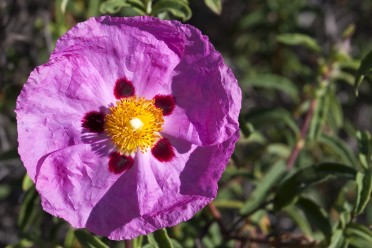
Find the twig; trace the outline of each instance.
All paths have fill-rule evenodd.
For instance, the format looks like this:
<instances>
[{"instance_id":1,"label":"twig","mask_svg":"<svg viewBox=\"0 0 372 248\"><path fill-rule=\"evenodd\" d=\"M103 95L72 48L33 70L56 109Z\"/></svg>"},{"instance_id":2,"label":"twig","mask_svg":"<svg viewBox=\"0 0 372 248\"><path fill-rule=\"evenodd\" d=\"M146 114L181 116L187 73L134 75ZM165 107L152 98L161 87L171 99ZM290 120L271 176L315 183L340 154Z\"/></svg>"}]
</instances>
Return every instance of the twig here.
<instances>
[{"instance_id":1,"label":"twig","mask_svg":"<svg viewBox=\"0 0 372 248\"><path fill-rule=\"evenodd\" d=\"M305 138L309 128L313 115L315 109L317 105L317 100L313 99L311 102L309 109L306 115L305 119L301 128L300 137L290 155L286 163L287 169L290 170L293 166L300 152L304 146L305 144Z\"/></svg>"},{"instance_id":2,"label":"twig","mask_svg":"<svg viewBox=\"0 0 372 248\"><path fill-rule=\"evenodd\" d=\"M225 236L229 233L228 232L223 222L221 217L221 213L219 211L213 203L210 203L208 206L210 212L219 226L223 235Z\"/></svg>"}]
</instances>

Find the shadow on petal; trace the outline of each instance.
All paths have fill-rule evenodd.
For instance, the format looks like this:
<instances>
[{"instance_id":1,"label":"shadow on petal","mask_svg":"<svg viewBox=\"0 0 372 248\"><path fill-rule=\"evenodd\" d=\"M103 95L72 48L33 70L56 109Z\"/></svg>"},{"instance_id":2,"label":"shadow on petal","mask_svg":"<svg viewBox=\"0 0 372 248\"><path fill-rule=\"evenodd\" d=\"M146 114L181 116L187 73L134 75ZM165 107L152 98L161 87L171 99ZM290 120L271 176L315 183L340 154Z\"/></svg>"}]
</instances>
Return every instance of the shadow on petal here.
<instances>
[{"instance_id":1,"label":"shadow on petal","mask_svg":"<svg viewBox=\"0 0 372 248\"><path fill-rule=\"evenodd\" d=\"M129 170L122 175L118 179L110 188L107 192L93 208L86 224L86 227L90 230L99 235L108 236L116 230L124 227L124 226L140 216L138 200L137 187L138 182L137 178L138 168L137 162L135 162L131 170ZM131 233L131 230L122 230L123 233Z\"/></svg>"}]
</instances>

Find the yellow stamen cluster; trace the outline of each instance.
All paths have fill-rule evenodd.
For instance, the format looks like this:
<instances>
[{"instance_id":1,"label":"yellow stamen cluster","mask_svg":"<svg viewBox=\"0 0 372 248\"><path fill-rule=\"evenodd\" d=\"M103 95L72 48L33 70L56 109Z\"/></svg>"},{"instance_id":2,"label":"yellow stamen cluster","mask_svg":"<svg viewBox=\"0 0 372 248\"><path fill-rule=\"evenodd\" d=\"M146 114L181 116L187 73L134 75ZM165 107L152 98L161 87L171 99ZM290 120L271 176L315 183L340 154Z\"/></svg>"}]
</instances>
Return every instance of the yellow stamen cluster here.
<instances>
[{"instance_id":1,"label":"yellow stamen cluster","mask_svg":"<svg viewBox=\"0 0 372 248\"><path fill-rule=\"evenodd\" d=\"M154 106L155 100L148 100L142 97L131 96L133 97L124 98L116 102L116 106L110 107L110 113L105 116L105 130L108 135L121 153L128 155L134 152L139 148L143 152L152 147L159 138L161 138L158 132L161 131L164 122L162 110Z\"/></svg>"}]
</instances>

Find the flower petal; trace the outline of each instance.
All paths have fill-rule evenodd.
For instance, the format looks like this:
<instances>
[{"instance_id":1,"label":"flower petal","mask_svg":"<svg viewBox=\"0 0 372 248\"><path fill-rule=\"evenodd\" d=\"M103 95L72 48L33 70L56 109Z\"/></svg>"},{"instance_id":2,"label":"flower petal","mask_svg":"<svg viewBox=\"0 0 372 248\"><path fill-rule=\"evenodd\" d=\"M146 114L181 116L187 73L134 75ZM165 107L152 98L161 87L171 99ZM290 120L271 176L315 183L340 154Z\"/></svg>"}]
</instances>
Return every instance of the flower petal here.
<instances>
[{"instance_id":1,"label":"flower petal","mask_svg":"<svg viewBox=\"0 0 372 248\"><path fill-rule=\"evenodd\" d=\"M36 182L36 187L41 197L43 209L53 215L66 219L73 227L80 228L85 227L88 218L92 209L101 199L108 190L115 182L119 176L109 172L107 164L108 160L107 157L100 157L92 150L90 145L81 144L62 149L49 155L38 168L38 176Z\"/></svg>"},{"instance_id":2,"label":"flower petal","mask_svg":"<svg viewBox=\"0 0 372 248\"><path fill-rule=\"evenodd\" d=\"M214 199L217 191L217 183L230 157L239 134L235 133L230 139L221 144L208 147L199 147L178 139L168 137L175 146L176 157L171 162L163 163L152 157L151 153L142 154L138 153L136 157L135 164L124 176L120 177L105 195L92 210L87 223L87 228L97 234L107 236L113 240L130 239L164 227L172 226L189 219L202 208ZM125 177L127 173L131 173L131 181ZM129 193L129 189L136 192L136 197Z\"/></svg>"},{"instance_id":3,"label":"flower petal","mask_svg":"<svg viewBox=\"0 0 372 248\"><path fill-rule=\"evenodd\" d=\"M157 95L173 95L176 99L176 107L172 114L168 116L163 132L184 139L194 144L206 146L216 144L228 139L238 128L237 118L240 110L241 102L241 92L236 79L231 71L224 63L221 55L215 50L206 37L202 35L200 31L188 25L184 25L176 21L162 21L156 18L150 17L117 18L112 17L101 17L90 19L84 23L80 23L64 35L58 42L53 57L69 54L79 54L87 57L96 70L104 68L101 74L107 87L113 90L115 81L119 78L124 77L133 82L138 95L150 99Z\"/></svg>"},{"instance_id":4,"label":"flower petal","mask_svg":"<svg viewBox=\"0 0 372 248\"><path fill-rule=\"evenodd\" d=\"M171 22L165 22L156 18L144 17L122 18L103 16L104 17L92 18L87 21L77 25L59 39L52 57L79 54L87 57L97 70L101 70L105 85L109 88L114 89L114 84L118 78L126 78L132 82L135 88L137 95L150 99L154 96L153 92L157 92L161 93L165 91L169 94L171 90L170 83L170 76L174 68L179 62L179 55L182 51L183 37L183 33L178 31L176 26Z\"/></svg>"},{"instance_id":5,"label":"flower petal","mask_svg":"<svg viewBox=\"0 0 372 248\"><path fill-rule=\"evenodd\" d=\"M81 122L85 114L91 111L99 111L107 102L105 99L107 91L101 81L100 75L92 69L87 60L81 56L67 57L60 57L52 60L47 64L36 68L31 74L20 95L17 100L17 105L16 109L18 124L19 153L31 178L35 179L37 163L43 156L66 147L82 143L81 136L82 129Z\"/></svg>"}]
</instances>

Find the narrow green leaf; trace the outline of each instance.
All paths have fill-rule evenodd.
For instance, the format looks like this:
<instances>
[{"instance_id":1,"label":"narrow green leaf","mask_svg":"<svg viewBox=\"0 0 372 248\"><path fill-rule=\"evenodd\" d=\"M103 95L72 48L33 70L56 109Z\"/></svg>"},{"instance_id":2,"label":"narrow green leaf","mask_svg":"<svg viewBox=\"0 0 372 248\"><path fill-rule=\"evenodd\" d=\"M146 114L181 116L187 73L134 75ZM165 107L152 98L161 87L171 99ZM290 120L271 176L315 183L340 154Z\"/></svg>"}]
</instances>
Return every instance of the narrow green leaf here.
<instances>
[{"instance_id":1,"label":"narrow green leaf","mask_svg":"<svg viewBox=\"0 0 372 248\"><path fill-rule=\"evenodd\" d=\"M155 247L158 248L173 248L173 246L172 242L167 233L166 229L160 229L148 235L147 234L148 242L151 244Z\"/></svg>"},{"instance_id":2,"label":"narrow green leaf","mask_svg":"<svg viewBox=\"0 0 372 248\"><path fill-rule=\"evenodd\" d=\"M182 21L186 21L191 18L192 13L190 8L186 2L177 0L161 0L156 2L153 6L151 15L157 16L161 15L163 13L169 13L175 17L178 18L182 19Z\"/></svg>"},{"instance_id":3,"label":"narrow green leaf","mask_svg":"<svg viewBox=\"0 0 372 248\"><path fill-rule=\"evenodd\" d=\"M143 239L144 236L140 236L136 238L133 240L133 248L140 248L142 247Z\"/></svg>"},{"instance_id":4,"label":"narrow green leaf","mask_svg":"<svg viewBox=\"0 0 372 248\"><path fill-rule=\"evenodd\" d=\"M61 10L62 14L65 14L67 5L69 1L70 0L62 0L61 5Z\"/></svg>"},{"instance_id":5,"label":"narrow green leaf","mask_svg":"<svg viewBox=\"0 0 372 248\"><path fill-rule=\"evenodd\" d=\"M372 65L372 51L370 51L362 60L360 65L356 73L354 87L356 96L357 94L358 96L358 90L365 76L371 71Z\"/></svg>"},{"instance_id":6,"label":"narrow green leaf","mask_svg":"<svg viewBox=\"0 0 372 248\"><path fill-rule=\"evenodd\" d=\"M313 236L310 224L306 219L298 208L292 205L285 207L283 210L298 226L307 238L308 236L309 238Z\"/></svg>"},{"instance_id":7,"label":"narrow green leaf","mask_svg":"<svg viewBox=\"0 0 372 248\"><path fill-rule=\"evenodd\" d=\"M262 180L257 184L255 189L250 195L247 200L244 204L240 211L240 215L245 215L250 214L253 210L257 208L266 200L271 188L275 185L282 179L284 174L286 170L286 168L283 161L280 161L272 166L272 167L266 174Z\"/></svg>"},{"instance_id":8,"label":"narrow green leaf","mask_svg":"<svg viewBox=\"0 0 372 248\"><path fill-rule=\"evenodd\" d=\"M82 247L87 248L110 248L106 244L92 234L91 234L86 231L82 229L78 229L74 231L75 236L78 240Z\"/></svg>"},{"instance_id":9,"label":"narrow green leaf","mask_svg":"<svg viewBox=\"0 0 372 248\"><path fill-rule=\"evenodd\" d=\"M332 232L332 228L329 219L328 219L325 211L314 201L308 198L300 197L296 203L296 207L297 205L304 213L309 223L319 229L323 234L326 239L327 239L331 236Z\"/></svg>"},{"instance_id":10,"label":"narrow green leaf","mask_svg":"<svg viewBox=\"0 0 372 248\"><path fill-rule=\"evenodd\" d=\"M221 0L204 0L205 4L209 7L208 8L218 15L221 14L222 10L222 5Z\"/></svg>"},{"instance_id":11,"label":"narrow green leaf","mask_svg":"<svg viewBox=\"0 0 372 248\"><path fill-rule=\"evenodd\" d=\"M313 115L310 125L308 136L309 139L312 140L317 139L321 132L326 120L327 115L328 117L329 107L329 96L325 90L326 89L321 89L317 94L317 102Z\"/></svg>"},{"instance_id":12,"label":"narrow green leaf","mask_svg":"<svg viewBox=\"0 0 372 248\"><path fill-rule=\"evenodd\" d=\"M243 205L243 202L235 200L222 199L218 199L213 201L214 205L218 208L236 209L241 209Z\"/></svg>"},{"instance_id":13,"label":"narrow green leaf","mask_svg":"<svg viewBox=\"0 0 372 248\"><path fill-rule=\"evenodd\" d=\"M119 12L123 7L131 7L131 5L126 2L128 1L124 0L109 0L107 1L102 3L100 7L100 12L105 14L106 13L111 14L115 14Z\"/></svg>"},{"instance_id":14,"label":"narrow green leaf","mask_svg":"<svg viewBox=\"0 0 372 248\"><path fill-rule=\"evenodd\" d=\"M372 189L372 171L370 170L365 173L358 172L356 176L357 192L357 196L355 208L355 214L357 215L361 214L367 205L371 197Z\"/></svg>"},{"instance_id":15,"label":"narrow green leaf","mask_svg":"<svg viewBox=\"0 0 372 248\"><path fill-rule=\"evenodd\" d=\"M273 74L264 74L260 75L255 75L257 76L247 78L242 80L241 83L243 87L249 86L253 86L259 88L267 89L271 89L283 92L289 96L294 100L298 100L298 94L299 96L298 90L296 86L293 82L286 78L285 77Z\"/></svg>"},{"instance_id":16,"label":"narrow green leaf","mask_svg":"<svg viewBox=\"0 0 372 248\"><path fill-rule=\"evenodd\" d=\"M332 136L324 134L325 135L320 135L319 140L318 138L318 143L322 144L326 146L330 149L330 152L336 156L336 157L341 159L343 163L345 163L355 167L357 163L352 152L347 144L342 140L336 136Z\"/></svg>"},{"instance_id":17,"label":"narrow green leaf","mask_svg":"<svg viewBox=\"0 0 372 248\"><path fill-rule=\"evenodd\" d=\"M331 95L330 93L330 106L329 108L333 111L329 111L329 119L328 117L329 123L333 123L333 129L336 131L343 127L344 123L343 111L340 100L337 97L333 92Z\"/></svg>"},{"instance_id":18,"label":"narrow green leaf","mask_svg":"<svg viewBox=\"0 0 372 248\"><path fill-rule=\"evenodd\" d=\"M350 243L351 244L355 247L362 248L370 247L372 243L372 231L366 227L362 225L351 223L346 227L345 232L347 238Z\"/></svg>"},{"instance_id":19,"label":"narrow green leaf","mask_svg":"<svg viewBox=\"0 0 372 248\"><path fill-rule=\"evenodd\" d=\"M334 163L325 163L315 166L311 166L304 168L300 170L290 177L283 182L279 187L277 191L276 195L274 199L274 209L279 210L285 206L290 204L294 202L299 195L306 189L310 186L316 183L331 179L346 179L353 180L356 174L356 170L348 166L342 164Z\"/></svg>"},{"instance_id":20,"label":"narrow green leaf","mask_svg":"<svg viewBox=\"0 0 372 248\"><path fill-rule=\"evenodd\" d=\"M26 173L23 179L22 185L22 189L25 191L29 190L33 185L34 184L33 182L27 174Z\"/></svg>"},{"instance_id":21,"label":"narrow green leaf","mask_svg":"<svg viewBox=\"0 0 372 248\"><path fill-rule=\"evenodd\" d=\"M311 50L316 52L320 52L320 47L316 41L308 35L296 33L289 33L285 34L282 34L278 36L277 37L277 41L286 45L293 46L297 46L297 45L306 47L307 48Z\"/></svg>"},{"instance_id":22,"label":"narrow green leaf","mask_svg":"<svg viewBox=\"0 0 372 248\"><path fill-rule=\"evenodd\" d=\"M372 148L372 143L371 134L367 131L358 131L356 134L358 145L359 152L358 154L359 160L363 168L366 170L371 167L372 163L371 164Z\"/></svg>"},{"instance_id":23,"label":"narrow green leaf","mask_svg":"<svg viewBox=\"0 0 372 248\"><path fill-rule=\"evenodd\" d=\"M74 234L74 229L70 228L66 234L64 242L64 248L74 248L75 235Z\"/></svg>"},{"instance_id":24,"label":"narrow green leaf","mask_svg":"<svg viewBox=\"0 0 372 248\"><path fill-rule=\"evenodd\" d=\"M339 248L343 247L344 239L344 237L343 230L339 229L337 229L333 234L331 238L330 244L329 244L328 248Z\"/></svg>"},{"instance_id":25,"label":"narrow green leaf","mask_svg":"<svg viewBox=\"0 0 372 248\"><path fill-rule=\"evenodd\" d=\"M33 212L36 211L35 204L35 202L37 198L37 193L35 189L35 187L31 187L26 193L21 205L18 217L18 224L22 230L25 230L33 216Z\"/></svg>"}]
</instances>

